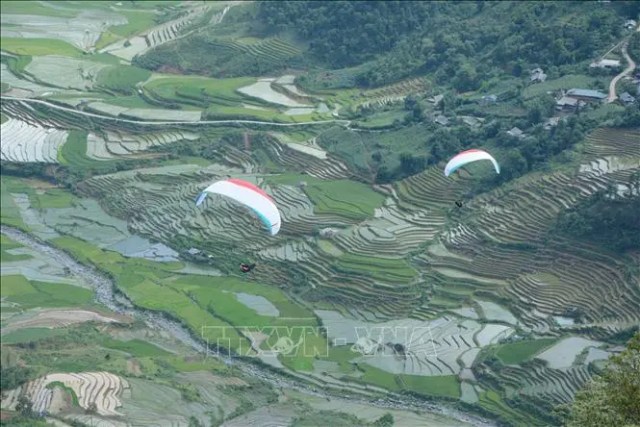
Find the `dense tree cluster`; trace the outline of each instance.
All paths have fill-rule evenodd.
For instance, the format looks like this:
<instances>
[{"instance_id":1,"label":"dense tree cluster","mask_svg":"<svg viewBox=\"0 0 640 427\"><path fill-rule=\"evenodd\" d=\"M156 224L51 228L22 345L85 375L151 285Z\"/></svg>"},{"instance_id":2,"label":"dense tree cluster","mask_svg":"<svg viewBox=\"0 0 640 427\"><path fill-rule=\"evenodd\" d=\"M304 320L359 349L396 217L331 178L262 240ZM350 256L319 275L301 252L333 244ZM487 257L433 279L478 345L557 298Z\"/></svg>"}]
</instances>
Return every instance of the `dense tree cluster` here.
<instances>
[{"instance_id":1,"label":"dense tree cluster","mask_svg":"<svg viewBox=\"0 0 640 427\"><path fill-rule=\"evenodd\" d=\"M377 86L419 72L435 72L438 81L450 81L457 90L462 92L478 89L487 76L506 72L518 77L528 68L538 65L552 64L556 66L570 65L594 58L601 50L620 37L623 30L621 19L635 16L640 10L636 2L599 3L570 1L566 2L433 2L397 1L381 2L371 1L351 2L281 1L283 2L261 2L258 17L275 32L290 30L309 42L311 54L332 68L350 67L374 59L367 69L359 73L357 80L362 86Z\"/></svg>"},{"instance_id":2,"label":"dense tree cluster","mask_svg":"<svg viewBox=\"0 0 640 427\"><path fill-rule=\"evenodd\" d=\"M2 367L1 371L0 380L0 390L4 391L13 389L26 382L33 379L34 372L31 369L18 366L13 367Z\"/></svg>"},{"instance_id":3,"label":"dense tree cluster","mask_svg":"<svg viewBox=\"0 0 640 427\"><path fill-rule=\"evenodd\" d=\"M565 233L577 238L587 239L615 251L635 250L640 249L640 225L640 173L636 172L630 178L626 189L622 195L616 187L611 186L606 190L598 192L591 197L583 201L573 208L562 213L557 220L556 228L558 232Z\"/></svg>"},{"instance_id":4,"label":"dense tree cluster","mask_svg":"<svg viewBox=\"0 0 640 427\"><path fill-rule=\"evenodd\" d=\"M582 390L576 394L574 403L570 406L567 427L584 427L621 426L634 427L640 425L640 333L638 333L630 340L625 351L618 355L611 358L610 364L604 372L593 380Z\"/></svg>"}]
</instances>

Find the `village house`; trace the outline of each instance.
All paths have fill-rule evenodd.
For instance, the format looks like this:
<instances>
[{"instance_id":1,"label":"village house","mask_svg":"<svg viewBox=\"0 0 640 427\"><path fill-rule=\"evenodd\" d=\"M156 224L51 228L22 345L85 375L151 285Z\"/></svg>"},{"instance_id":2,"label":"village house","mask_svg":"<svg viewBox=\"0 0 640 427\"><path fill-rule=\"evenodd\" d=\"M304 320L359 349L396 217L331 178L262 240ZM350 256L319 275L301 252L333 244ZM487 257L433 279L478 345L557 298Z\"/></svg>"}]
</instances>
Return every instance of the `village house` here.
<instances>
[{"instance_id":1,"label":"village house","mask_svg":"<svg viewBox=\"0 0 640 427\"><path fill-rule=\"evenodd\" d=\"M635 98L630 94L627 92L625 92L620 95L620 100L623 104L627 105L631 104L635 102Z\"/></svg>"},{"instance_id":2,"label":"village house","mask_svg":"<svg viewBox=\"0 0 640 427\"><path fill-rule=\"evenodd\" d=\"M595 62L591 63L590 66L592 68L619 68L621 65L620 60L606 59L602 59L602 60Z\"/></svg>"},{"instance_id":3,"label":"village house","mask_svg":"<svg viewBox=\"0 0 640 427\"><path fill-rule=\"evenodd\" d=\"M440 95L436 95L427 99L428 102L432 103L436 106L443 100L444 96L443 94L438 94Z\"/></svg>"},{"instance_id":4,"label":"village house","mask_svg":"<svg viewBox=\"0 0 640 427\"><path fill-rule=\"evenodd\" d=\"M557 116L556 117L552 117L545 121L544 125L543 123L543 127L545 130L549 130L553 127L557 126L561 119L561 117Z\"/></svg>"},{"instance_id":5,"label":"village house","mask_svg":"<svg viewBox=\"0 0 640 427\"><path fill-rule=\"evenodd\" d=\"M493 94L491 95L487 95L482 97L479 102L480 102L481 105L487 105L492 104L497 102L497 96Z\"/></svg>"},{"instance_id":6,"label":"village house","mask_svg":"<svg viewBox=\"0 0 640 427\"><path fill-rule=\"evenodd\" d=\"M462 122L471 127L480 127L482 123L486 119L470 116L458 116L458 118L462 120Z\"/></svg>"},{"instance_id":7,"label":"village house","mask_svg":"<svg viewBox=\"0 0 640 427\"><path fill-rule=\"evenodd\" d=\"M522 138L525 136L523 131L517 127L513 127L511 130L507 131L507 134L513 137Z\"/></svg>"},{"instance_id":8,"label":"village house","mask_svg":"<svg viewBox=\"0 0 640 427\"><path fill-rule=\"evenodd\" d=\"M566 97L567 96L588 102L591 101L601 101L607 98L607 95L601 92L596 90L586 89L571 89L566 93Z\"/></svg>"},{"instance_id":9,"label":"village house","mask_svg":"<svg viewBox=\"0 0 640 427\"><path fill-rule=\"evenodd\" d=\"M546 80L547 76L541 68L537 68L531 71L530 79L530 82L534 83L539 82L543 82Z\"/></svg>"},{"instance_id":10,"label":"village house","mask_svg":"<svg viewBox=\"0 0 640 427\"><path fill-rule=\"evenodd\" d=\"M447 126L449 123L449 119L446 117L442 115L440 115L435 118L434 122L443 126Z\"/></svg>"},{"instance_id":11,"label":"village house","mask_svg":"<svg viewBox=\"0 0 640 427\"><path fill-rule=\"evenodd\" d=\"M566 96L563 96L563 97L556 101L556 108L560 110L563 109L572 109L577 107L578 105L578 99Z\"/></svg>"}]
</instances>

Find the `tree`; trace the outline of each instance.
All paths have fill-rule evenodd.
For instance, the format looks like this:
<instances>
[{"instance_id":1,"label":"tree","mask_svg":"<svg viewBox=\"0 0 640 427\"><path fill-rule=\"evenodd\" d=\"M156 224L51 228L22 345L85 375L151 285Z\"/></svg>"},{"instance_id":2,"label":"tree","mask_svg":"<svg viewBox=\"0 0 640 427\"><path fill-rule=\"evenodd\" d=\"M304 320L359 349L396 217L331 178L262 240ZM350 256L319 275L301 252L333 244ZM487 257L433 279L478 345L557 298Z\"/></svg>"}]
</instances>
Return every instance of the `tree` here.
<instances>
[{"instance_id":1,"label":"tree","mask_svg":"<svg viewBox=\"0 0 640 427\"><path fill-rule=\"evenodd\" d=\"M33 373L30 368L24 368L20 366L16 366L12 367L6 368L3 367L0 372L0 390L9 390L15 388L29 380Z\"/></svg>"},{"instance_id":2,"label":"tree","mask_svg":"<svg viewBox=\"0 0 640 427\"><path fill-rule=\"evenodd\" d=\"M387 413L382 416L382 417L375 421L373 425L376 427L392 427L394 424L394 418L391 413Z\"/></svg>"},{"instance_id":3,"label":"tree","mask_svg":"<svg viewBox=\"0 0 640 427\"><path fill-rule=\"evenodd\" d=\"M587 386L576 394L574 402L571 406L566 427L587 427L616 426L633 427L640 426L640 332L637 332L628 343L627 347L621 354L612 357L609 364L602 375L593 379Z\"/></svg>"},{"instance_id":4,"label":"tree","mask_svg":"<svg viewBox=\"0 0 640 427\"><path fill-rule=\"evenodd\" d=\"M23 393L18 399L16 407L16 411L20 412L21 415L25 417L29 417L29 418L34 416L33 409L33 404L31 400Z\"/></svg>"}]
</instances>

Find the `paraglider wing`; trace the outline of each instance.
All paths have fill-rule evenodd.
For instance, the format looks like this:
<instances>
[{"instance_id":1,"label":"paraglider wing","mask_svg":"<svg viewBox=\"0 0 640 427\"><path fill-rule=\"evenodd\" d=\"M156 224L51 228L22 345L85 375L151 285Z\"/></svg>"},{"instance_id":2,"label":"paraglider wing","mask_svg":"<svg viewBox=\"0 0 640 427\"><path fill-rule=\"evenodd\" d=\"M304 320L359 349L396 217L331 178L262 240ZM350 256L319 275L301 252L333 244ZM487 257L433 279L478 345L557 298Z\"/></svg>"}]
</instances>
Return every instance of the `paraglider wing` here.
<instances>
[{"instance_id":1,"label":"paraglider wing","mask_svg":"<svg viewBox=\"0 0 640 427\"><path fill-rule=\"evenodd\" d=\"M281 224L281 218L278 209L273 200L268 194L258 187L251 183L240 179L228 179L213 183L205 189L196 202L198 206L204 199L207 193L213 193L222 195L230 198L248 207L254 211L269 231L271 235L275 235L279 232Z\"/></svg>"},{"instance_id":2,"label":"paraglider wing","mask_svg":"<svg viewBox=\"0 0 640 427\"><path fill-rule=\"evenodd\" d=\"M475 149L471 149L462 152L453 157L447 164L444 169L444 173L447 177L461 167L469 163L474 162L480 160L489 160L492 162L497 173L500 173L500 167L496 160L488 153L482 150Z\"/></svg>"}]
</instances>

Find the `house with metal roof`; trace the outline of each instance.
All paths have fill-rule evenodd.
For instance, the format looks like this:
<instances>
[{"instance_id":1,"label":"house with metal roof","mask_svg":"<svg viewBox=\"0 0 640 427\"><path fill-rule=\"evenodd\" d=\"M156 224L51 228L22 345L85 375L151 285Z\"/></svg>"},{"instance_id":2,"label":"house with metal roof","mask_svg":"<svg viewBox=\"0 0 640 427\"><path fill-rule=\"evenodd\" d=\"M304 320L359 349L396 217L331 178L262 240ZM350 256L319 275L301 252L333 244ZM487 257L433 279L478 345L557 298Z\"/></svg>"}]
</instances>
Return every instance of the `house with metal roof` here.
<instances>
[{"instance_id":1,"label":"house with metal roof","mask_svg":"<svg viewBox=\"0 0 640 427\"><path fill-rule=\"evenodd\" d=\"M596 90L586 89L571 89L565 94L568 96L589 101L598 100L602 100L608 97L607 95L601 92Z\"/></svg>"},{"instance_id":2,"label":"house with metal roof","mask_svg":"<svg viewBox=\"0 0 640 427\"><path fill-rule=\"evenodd\" d=\"M630 94L627 92L625 92L621 94L619 98L620 98L621 102L628 105L633 103L636 101L634 97Z\"/></svg>"},{"instance_id":3,"label":"house with metal roof","mask_svg":"<svg viewBox=\"0 0 640 427\"><path fill-rule=\"evenodd\" d=\"M446 117L442 115L440 115L435 118L434 122L443 126L447 126L449 123L449 119Z\"/></svg>"},{"instance_id":4,"label":"house with metal roof","mask_svg":"<svg viewBox=\"0 0 640 427\"><path fill-rule=\"evenodd\" d=\"M520 129L517 127L513 127L511 130L507 131L507 134L513 137L521 138L524 137L524 132Z\"/></svg>"},{"instance_id":5,"label":"house with metal roof","mask_svg":"<svg viewBox=\"0 0 640 427\"><path fill-rule=\"evenodd\" d=\"M530 77L530 81L534 83L537 82L543 82L546 80L547 76L542 69L543 68L537 68L533 70L532 69Z\"/></svg>"},{"instance_id":6,"label":"house with metal roof","mask_svg":"<svg viewBox=\"0 0 640 427\"><path fill-rule=\"evenodd\" d=\"M480 100L480 104L485 105L496 103L498 98L497 99L497 95L493 94L489 95L487 95L483 96Z\"/></svg>"},{"instance_id":7,"label":"house with metal roof","mask_svg":"<svg viewBox=\"0 0 640 427\"><path fill-rule=\"evenodd\" d=\"M589 67L596 68L617 68L621 66L620 60L606 59L599 60L601 61L591 63Z\"/></svg>"},{"instance_id":8,"label":"house with metal roof","mask_svg":"<svg viewBox=\"0 0 640 427\"><path fill-rule=\"evenodd\" d=\"M566 96L563 96L563 97L556 101L556 106L558 109L569 108L575 108L578 104L578 99Z\"/></svg>"}]
</instances>

